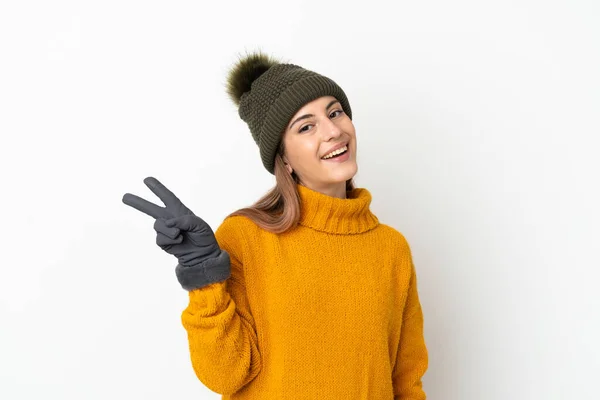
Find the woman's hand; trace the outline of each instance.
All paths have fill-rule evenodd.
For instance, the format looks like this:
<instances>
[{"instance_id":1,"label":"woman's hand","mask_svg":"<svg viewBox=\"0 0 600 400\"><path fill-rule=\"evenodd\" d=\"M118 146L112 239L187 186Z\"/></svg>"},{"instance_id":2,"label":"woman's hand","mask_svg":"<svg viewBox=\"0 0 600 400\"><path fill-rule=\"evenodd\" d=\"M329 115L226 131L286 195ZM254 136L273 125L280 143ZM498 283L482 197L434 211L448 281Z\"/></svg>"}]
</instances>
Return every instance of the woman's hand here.
<instances>
[{"instance_id":1,"label":"woman's hand","mask_svg":"<svg viewBox=\"0 0 600 400\"><path fill-rule=\"evenodd\" d=\"M162 201L166 207L161 207L135 195L128 193L124 194L122 202L156 219L153 227L157 233L156 244L168 253L174 255L182 266L187 267L198 265L207 259L219 256L221 252L212 229L204 220L197 216L189 209L169 190L154 177L147 177L144 182Z\"/></svg>"}]
</instances>

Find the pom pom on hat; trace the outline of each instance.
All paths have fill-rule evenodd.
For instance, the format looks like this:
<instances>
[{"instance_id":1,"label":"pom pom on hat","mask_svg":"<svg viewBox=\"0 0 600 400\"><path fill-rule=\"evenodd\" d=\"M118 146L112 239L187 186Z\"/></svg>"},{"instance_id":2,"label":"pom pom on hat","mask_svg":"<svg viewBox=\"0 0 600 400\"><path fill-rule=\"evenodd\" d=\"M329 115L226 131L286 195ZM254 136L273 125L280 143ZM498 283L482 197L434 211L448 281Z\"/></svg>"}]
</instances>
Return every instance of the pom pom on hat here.
<instances>
[{"instance_id":1,"label":"pom pom on hat","mask_svg":"<svg viewBox=\"0 0 600 400\"><path fill-rule=\"evenodd\" d=\"M246 92L250 91L252 83L272 66L280 63L280 61L264 53L259 50L243 57L239 57L238 61L231 69L227 77L227 93L236 106L239 106L241 96Z\"/></svg>"}]
</instances>

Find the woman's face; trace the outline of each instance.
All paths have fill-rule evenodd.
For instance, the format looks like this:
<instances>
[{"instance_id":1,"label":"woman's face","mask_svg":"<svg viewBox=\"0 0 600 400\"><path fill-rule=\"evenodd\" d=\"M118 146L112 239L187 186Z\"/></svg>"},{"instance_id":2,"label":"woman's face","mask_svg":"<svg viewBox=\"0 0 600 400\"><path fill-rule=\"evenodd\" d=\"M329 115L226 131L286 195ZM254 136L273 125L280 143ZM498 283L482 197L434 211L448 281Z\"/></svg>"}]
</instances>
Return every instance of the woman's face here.
<instances>
[{"instance_id":1,"label":"woman's face","mask_svg":"<svg viewBox=\"0 0 600 400\"><path fill-rule=\"evenodd\" d=\"M285 152L283 159L288 165L288 171L293 170L298 176L302 184L310 188L324 193L339 194L345 193L345 182L353 177L357 173L356 152L357 148L355 130L352 121L344 111L340 103L332 96L323 96L306 104L292 117L287 126L283 137ZM345 153L331 158L327 155L334 149L345 145L347 149Z\"/></svg>"}]
</instances>

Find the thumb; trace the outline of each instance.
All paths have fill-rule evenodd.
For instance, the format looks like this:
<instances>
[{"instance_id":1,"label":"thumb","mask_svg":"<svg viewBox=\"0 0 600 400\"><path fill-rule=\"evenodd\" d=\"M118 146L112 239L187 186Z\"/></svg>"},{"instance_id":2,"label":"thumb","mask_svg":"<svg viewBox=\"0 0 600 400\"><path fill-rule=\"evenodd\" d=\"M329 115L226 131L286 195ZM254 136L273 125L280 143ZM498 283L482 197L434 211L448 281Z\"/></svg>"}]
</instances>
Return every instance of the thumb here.
<instances>
[{"instance_id":1,"label":"thumb","mask_svg":"<svg viewBox=\"0 0 600 400\"><path fill-rule=\"evenodd\" d=\"M175 227L181 230L186 231L193 232L201 230L206 224L201 218L195 215L184 215L169 219L164 222L167 227Z\"/></svg>"}]
</instances>

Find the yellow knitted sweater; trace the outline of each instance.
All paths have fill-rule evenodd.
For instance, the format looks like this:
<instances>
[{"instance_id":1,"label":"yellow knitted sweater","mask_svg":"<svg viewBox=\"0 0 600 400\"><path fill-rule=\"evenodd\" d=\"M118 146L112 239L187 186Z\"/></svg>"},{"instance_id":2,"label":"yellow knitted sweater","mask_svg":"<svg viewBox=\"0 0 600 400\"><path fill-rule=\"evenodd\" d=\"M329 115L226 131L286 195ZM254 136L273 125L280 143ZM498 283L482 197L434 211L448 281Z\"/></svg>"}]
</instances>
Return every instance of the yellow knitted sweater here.
<instances>
[{"instance_id":1,"label":"yellow knitted sweater","mask_svg":"<svg viewBox=\"0 0 600 400\"><path fill-rule=\"evenodd\" d=\"M222 399L304 400L421 400L426 398L421 379L428 367L428 355L423 335L423 315L418 295L416 275L409 246L403 235L392 227L382 224L370 210L371 193L362 187L347 193L347 199L332 197L298 184L302 210L300 225L284 234L274 234L262 229L244 216L227 217L215 232L218 243L231 257L231 275L228 279L189 292L189 304L182 314L182 323L187 332L192 365L199 380L212 391L223 394Z\"/></svg>"}]
</instances>

